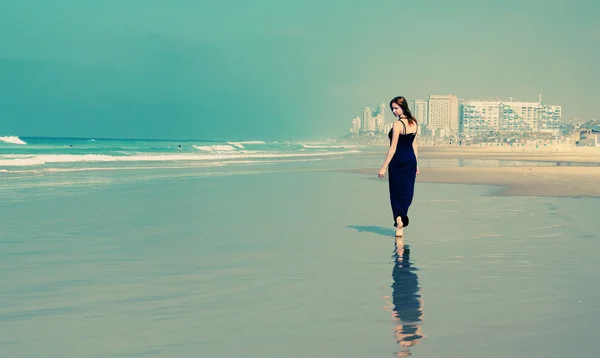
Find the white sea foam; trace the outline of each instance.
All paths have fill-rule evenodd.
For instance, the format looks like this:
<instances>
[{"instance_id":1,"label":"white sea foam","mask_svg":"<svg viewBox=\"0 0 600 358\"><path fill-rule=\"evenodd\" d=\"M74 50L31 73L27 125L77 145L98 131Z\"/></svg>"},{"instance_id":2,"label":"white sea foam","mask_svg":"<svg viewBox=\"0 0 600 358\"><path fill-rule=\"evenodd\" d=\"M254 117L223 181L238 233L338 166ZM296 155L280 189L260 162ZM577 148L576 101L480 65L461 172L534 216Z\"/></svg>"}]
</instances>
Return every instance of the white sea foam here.
<instances>
[{"instance_id":1,"label":"white sea foam","mask_svg":"<svg viewBox=\"0 0 600 358\"><path fill-rule=\"evenodd\" d=\"M19 144L23 145L28 144L22 140L17 136L2 136L4 137L0 137L0 141L3 142L13 144Z\"/></svg>"},{"instance_id":2,"label":"white sea foam","mask_svg":"<svg viewBox=\"0 0 600 358\"><path fill-rule=\"evenodd\" d=\"M0 155L0 167L23 166L30 166L59 163L109 162L162 162L193 161L214 161L244 159L283 158L306 157L333 156L337 156L350 153L358 153L361 151L353 150L344 152L308 153L261 153L255 152L245 153L233 152L227 153L193 154L141 154L120 156L88 154L84 155L68 154L26 155Z\"/></svg>"},{"instance_id":3,"label":"white sea foam","mask_svg":"<svg viewBox=\"0 0 600 358\"><path fill-rule=\"evenodd\" d=\"M304 148L315 149L325 149L344 148L357 148L360 146L356 145L334 145L314 144L308 144L300 143Z\"/></svg>"},{"instance_id":4,"label":"white sea foam","mask_svg":"<svg viewBox=\"0 0 600 358\"><path fill-rule=\"evenodd\" d=\"M291 159L281 158L267 159L257 158L258 160L247 159L220 161L190 162L162 165L158 164L152 165L114 166L110 167L79 167L63 168L45 167L33 169L0 169L0 173L21 174L34 174L57 173L100 171L133 170L179 169L201 168L218 167L235 164L246 164L244 165L258 164L262 165L267 164L276 164L302 162L310 162L328 160L334 160L344 158L340 156L335 157L329 156L323 158L314 156L309 158L301 159L289 158Z\"/></svg>"},{"instance_id":5,"label":"white sea foam","mask_svg":"<svg viewBox=\"0 0 600 358\"><path fill-rule=\"evenodd\" d=\"M237 142L228 142L228 144L233 143L244 144L248 145L257 144L266 144L266 142L264 141L241 141Z\"/></svg>"},{"instance_id":6,"label":"white sea foam","mask_svg":"<svg viewBox=\"0 0 600 358\"><path fill-rule=\"evenodd\" d=\"M229 145L221 145L203 146L193 145L193 148L203 151L209 152L218 151L234 151L235 149L233 146Z\"/></svg>"},{"instance_id":7,"label":"white sea foam","mask_svg":"<svg viewBox=\"0 0 600 358\"><path fill-rule=\"evenodd\" d=\"M54 168L32 169L20 169L14 170L0 169L0 172L4 172L14 174L33 174L56 173L82 172L93 171L105 171L128 170L145 170L168 169L187 169L194 168L217 167L221 167L226 164L219 162L203 162L201 163L196 163L189 165L158 165L144 166L138 165L134 166L106 167L95 167L73 168Z\"/></svg>"},{"instance_id":8,"label":"white sea foam","mask_svg":"<svg viewBox=\"0 0 600 358\"><path fill-rule=\"evenodd\" d=\"M227 142L227 144L228 144L241 149L244 149L244 145L255 145L266 144L266 142L264 141L238 141L236 142ZM273 142L276 143L278 142Z\"/></svg>"}]
</instances>

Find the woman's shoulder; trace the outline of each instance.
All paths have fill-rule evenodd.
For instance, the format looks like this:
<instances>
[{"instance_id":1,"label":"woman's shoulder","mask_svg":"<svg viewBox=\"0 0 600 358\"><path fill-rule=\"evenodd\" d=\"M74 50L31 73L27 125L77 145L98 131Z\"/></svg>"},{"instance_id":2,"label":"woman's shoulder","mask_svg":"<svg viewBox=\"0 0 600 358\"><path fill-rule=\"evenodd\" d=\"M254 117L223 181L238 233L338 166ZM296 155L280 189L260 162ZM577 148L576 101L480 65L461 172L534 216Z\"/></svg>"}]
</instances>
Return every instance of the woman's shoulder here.
<instances>
[{"instance_id":1,"label":"woman's shoulder","mask_svg":"<svg viewBox=\"0 0 600 358\"><path fill-rule=\"evenodd\" d=\"M418 124L416 121L412 121L407 124L407 132L410 134L415 134L418 132L419 126L418 128Z\"/></svg>"},{"instance_id":2,"label":"woman's shoulder","mask_svg":"<svg viewBox=\"0 0 600 358\"><path fill-rule=\"evenodd\" d=\"M403 128L407 125L406 124L403 119L398 119L398 120L394 122L393 126L395 129L399 128Z\"/></svg>"}]
</instances>

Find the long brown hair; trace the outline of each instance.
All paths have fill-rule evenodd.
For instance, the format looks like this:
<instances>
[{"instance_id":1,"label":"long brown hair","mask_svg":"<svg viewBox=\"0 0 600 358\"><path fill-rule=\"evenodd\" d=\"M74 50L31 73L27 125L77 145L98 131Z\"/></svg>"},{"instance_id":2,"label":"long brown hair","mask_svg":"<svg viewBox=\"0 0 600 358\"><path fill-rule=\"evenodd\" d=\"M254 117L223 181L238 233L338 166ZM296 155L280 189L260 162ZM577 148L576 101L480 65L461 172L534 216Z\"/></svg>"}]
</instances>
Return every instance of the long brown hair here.
<instances>
[{"instance_id":1,"label":"long brown hair","mask_svg":"<svg viewBox=\"0 0 600 358\"><path fill-rule=\"evenodd\" d=\"M390 109L392 109L392 104L395 103L401 108L409 123L410 124L416 124L417 122L416 118L413 115L410 110L408 106L407 101L404 97L401 96L397 96L390 101Z\"/></svg>"}]
</instances>

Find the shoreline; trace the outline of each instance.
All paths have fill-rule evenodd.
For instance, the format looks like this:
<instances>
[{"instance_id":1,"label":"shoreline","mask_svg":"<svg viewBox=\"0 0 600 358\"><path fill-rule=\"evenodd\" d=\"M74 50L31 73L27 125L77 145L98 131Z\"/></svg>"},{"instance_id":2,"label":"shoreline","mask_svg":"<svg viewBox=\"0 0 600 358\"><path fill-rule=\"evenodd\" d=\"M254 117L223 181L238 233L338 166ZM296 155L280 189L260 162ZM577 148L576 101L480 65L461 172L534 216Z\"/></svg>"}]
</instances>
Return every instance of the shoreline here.
<instances>
[{"instance_id":1,"label":"shoreline","mask_svg":"<svg viewBox=\"0 0 600 358\"><path fill-rule=\"evenodd\" d=\"M600 166L600 147L571 147L557 146L536 148L534 147L487 147L465 146L439 146L419 145L419 159L465 159L488 160L523 161L530 161L554 163L559 165L571 162L571 163L588 164ZM369 155L380 155L384 157L388 147L387 145L375 146L373 145L369 147Z\"/></svg>"},{"instance_id":2,"label":"shoreline","mask_svg":"<svg viewBox=\"0 0 600 358\"><path fill-rule=\"evenodd\" d=\"M421 146L419 149L419 157L423 159L469 159L496 160L529 161L560 162L588 163L600 165L600 148L592 147L558 148L539 148L541 149L501 147L496 148L488 147L441 147Z\"/></svg>"},{"instance_id":3,"label":"shoreline","mask_svg":"<svg viewBox=\"0 0 600 358\"><path fill-rule=\"evenodd\" d=\"M575 197L600 198L600 167L538 166L531 167L461 167L439 168L422 168L417 179L417 183L467 184L497 186L503 187L494 195L511 196ZM361 168L341 171L359 174L368 174L376 178L377 168Z\"/></svg>"},{"instance_id":4,"label":"shoreline","mask_svg":"<svg viewBox=\"0 0 600 358\"><path fill-rule=\"evenodd\" d=\"M546 163L548 165L530 165L498 167L494 166L484 167L469 166L463 167L426 167L420 168L420 174L417 178L417 182L426 183L466 184L498 186L502 188L495 195L526 196L576 197L600 198L600 147L566 147L552 146L539 148L523 147L482 147L440 146L419 146L419 159L458 159L514 161ZM344 171L372 175L376 178L377 168L359 168ZM381 157L383 161L385 151L382 147ZM577 165L568 165L572 163Z\"/></svg>"}]
</instances>

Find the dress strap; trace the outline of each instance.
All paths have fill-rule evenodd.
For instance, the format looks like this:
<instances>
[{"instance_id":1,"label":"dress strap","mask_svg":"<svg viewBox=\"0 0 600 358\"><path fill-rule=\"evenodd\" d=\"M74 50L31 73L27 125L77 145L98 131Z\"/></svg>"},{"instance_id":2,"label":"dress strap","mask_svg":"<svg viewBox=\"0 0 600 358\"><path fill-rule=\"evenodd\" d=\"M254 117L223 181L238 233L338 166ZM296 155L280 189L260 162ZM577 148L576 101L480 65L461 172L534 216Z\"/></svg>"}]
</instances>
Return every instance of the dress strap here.
<instances>
[{"instance_id":1,"label":"dress strap","mask_svg":"<svg viewBox=\"0 0 600 358\"><path fill-rule=\"evenodd\" d=\"M403 134L407 134L407 131L406 126L403 120L400 119L400 121L402 124L404 128L404 130Z\"/></svg>"}]
</instances>

